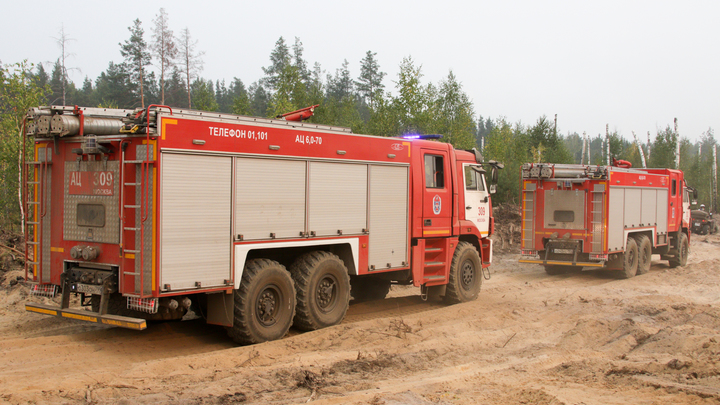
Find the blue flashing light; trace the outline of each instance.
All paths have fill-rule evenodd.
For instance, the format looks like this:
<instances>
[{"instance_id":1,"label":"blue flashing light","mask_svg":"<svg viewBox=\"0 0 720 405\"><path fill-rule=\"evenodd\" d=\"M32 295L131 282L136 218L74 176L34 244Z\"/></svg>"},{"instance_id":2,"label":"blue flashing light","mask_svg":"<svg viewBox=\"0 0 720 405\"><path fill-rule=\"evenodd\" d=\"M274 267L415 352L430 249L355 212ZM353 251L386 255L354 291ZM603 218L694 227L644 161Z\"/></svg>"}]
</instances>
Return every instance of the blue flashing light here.
<instances>
[{"instance_id":1,"label":"blue flashing light","mask_svg":"<svg viewBox=\"0 0 720 405\"><path fill-rule=\"evenodd\" d=\"M403 135L402 138L407 139L421 139L425 140L434 139L441 139L443 136L439 134L430 134L426 135L414 134L409 134L407 135Z\"/></svg>"}]
</instances>

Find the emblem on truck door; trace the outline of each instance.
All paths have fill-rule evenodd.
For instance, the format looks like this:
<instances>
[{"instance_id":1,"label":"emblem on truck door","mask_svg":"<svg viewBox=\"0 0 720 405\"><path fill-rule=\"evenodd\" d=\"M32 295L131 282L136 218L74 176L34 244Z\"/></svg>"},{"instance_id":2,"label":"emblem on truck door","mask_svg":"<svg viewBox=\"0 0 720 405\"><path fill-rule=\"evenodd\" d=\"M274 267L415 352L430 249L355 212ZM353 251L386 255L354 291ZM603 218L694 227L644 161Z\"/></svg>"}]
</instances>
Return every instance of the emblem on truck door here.
<instances>
[{"instance_id":1,"label":"emblem on truck door","mask_svg":"<svg viewBox=\"0 0 720 405\"><path fill-rule=\"evenodd\" d=\"M439 215L441 211L442 203L441 198L439 195L435 195L433 199L433 211L435 215Z\"/></svg>"}]
</instances>

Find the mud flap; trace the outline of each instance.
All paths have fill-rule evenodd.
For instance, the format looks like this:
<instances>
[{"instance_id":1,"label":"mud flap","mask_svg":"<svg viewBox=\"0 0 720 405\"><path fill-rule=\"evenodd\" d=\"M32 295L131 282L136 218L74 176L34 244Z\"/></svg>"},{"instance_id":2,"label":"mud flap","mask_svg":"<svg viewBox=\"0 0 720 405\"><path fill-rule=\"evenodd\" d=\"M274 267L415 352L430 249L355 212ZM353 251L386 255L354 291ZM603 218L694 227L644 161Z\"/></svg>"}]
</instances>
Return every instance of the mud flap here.
<instances>
[{"instance_id":1,"label":"mud flap","mask_svg":"<svg viewBox=\"0 0 720 405\"><path fill-rule=\"evenodd\" d=\"M207 318L206 323L211 324L232 327L234 320L234 290L207 295Z\"/></svg>"}]
</instances>

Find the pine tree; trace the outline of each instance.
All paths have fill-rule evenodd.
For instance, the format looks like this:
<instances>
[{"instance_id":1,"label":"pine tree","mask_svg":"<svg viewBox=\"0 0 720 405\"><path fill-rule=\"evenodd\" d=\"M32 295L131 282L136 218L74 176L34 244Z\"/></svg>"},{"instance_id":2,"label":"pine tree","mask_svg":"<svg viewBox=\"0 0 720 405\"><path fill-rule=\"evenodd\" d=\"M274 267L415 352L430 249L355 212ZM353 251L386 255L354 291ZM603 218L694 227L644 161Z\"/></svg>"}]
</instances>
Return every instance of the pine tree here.
<instances>
[{"instance_id":1,"label":"pine tree","mask_svg":"<svg viewBox=\"0 0 720 405\"><path fill-rule=\"evenodd\" d=\"M344 60L341 68L337 69L334 76L328 75L327 80L327 97L340 101L340 100L353 99L354 97L354 84L349 69L349 61Z\"/></svg>"},{"instance_id":2,"label":"pine tree","mask_svg":"<svg viewBox=\"0 0 720 405\"><path fill-rule=\"evenodd\" d=\"M141 20L135 19L132 27L127 27L131 34L130 38L121 44L121 54L125 59L125 65L130 74L130 80L139 86L139 92L141 109L145 107L145 98L144 87L146 80L145 73L146 67L150 65L151 59L147 44L143 38L144 32L141 26Z\"/></svg>"},{"instance_id":3,"label":"pine tree","mask_svg":"<svg viewBox=\"0 0 720 405\"><path fill-rule=\"evenodd\" d=\"M199 78L191 85L192 97L195 109L206 111L217 111L219 107L216 101L215 94L212 81L207 81L201 78Z\"/></svg>"},{"instance_id":4,"label":"pine tree","mask_svg":"<svg viewBox=\"0 0 720 405\"><path fill-rule=\"evenodd\" d=\"M300 79L304 84L308 85L310 81L311 77L311 73L307 66L307 62L304 60L303 55L304 48L302 43L298 37L295 37L295 42L293 46L293 52L292 63L297 69Z\"/></svg>"},{"instance_id":5,"label":"pine tree","mask_svg":"<svg viewBox=\"0 0 720 405\"><path fill-rule=\"evenodd\" d=\"M228 97L230 98L231 102L230 112L242 115L252 115L253 113L248 93L242 81L235 77L231 83L228 90Z\"/></svg>"},{"instance_id":6,"label":"pine tree","mask_svg":"<svg viewBox=\"0 0 720 405\"><path fill-rule=\"evenodd\" d=\"M473 106L467 94L463 91L462 86L457 80L452 71L450 71L447 78L440 84L434 110L437 123L436 131L444 136L443 141L452 144L457 148L464 149L471 149L475 144L475 126Z\"/></svg>"},{"instance_id":7,"label":"pine tree","mask_svg":"<svg viewBox=\"0 0 720 405\"><path fill-rule=\"evenodd\" d=\"M356 87L359 94L367 104L373 107L376 96L382 95L384 88L382 81L386 73L380 71L378 62L375 58L376 54L370 51L367 51L365 58L362 59L361 64L360 75L356 83Z\"/></svg>"},{"instance_id":8,"label":"pine tree","mask_svg":"<svg viewBox=\"0 0 720 405\"><path fill-rule=\"evenodd\" d=\"M276 91L280 77L286 66L290 64L290 56L288 47L285 42L284 38L281 36L277 41L275 47L270 55L271 64L267 67L263 67L262 69L266 76L262 80L262 84L271 92Z\"/></svg>"},{"instance_id":9,"label":"pine tree","mask_svg":"<svg viewBox=\"0 0 720 405\"><path fill-rule=\"evenodd\" d=\"M250 105L253 116L268 117L269 101L269 96L263 85L258 82L253 82L250 87L248 91L250 95Z\"/></svg>"},{"instance_id":10,"label":"pine tree","mask_svg":"<svg viewBox=\"0 0 720 405\"><path fill-rule=\"evenodd\" d=\"M132 107L134 96L129 84L129 76L126 70L121 66L110 61L107 70L100 75L96 80L95 89L96 99L98 107L113 108L117 108L121 107L125 108Z\"/></svg>"}]
</instances>

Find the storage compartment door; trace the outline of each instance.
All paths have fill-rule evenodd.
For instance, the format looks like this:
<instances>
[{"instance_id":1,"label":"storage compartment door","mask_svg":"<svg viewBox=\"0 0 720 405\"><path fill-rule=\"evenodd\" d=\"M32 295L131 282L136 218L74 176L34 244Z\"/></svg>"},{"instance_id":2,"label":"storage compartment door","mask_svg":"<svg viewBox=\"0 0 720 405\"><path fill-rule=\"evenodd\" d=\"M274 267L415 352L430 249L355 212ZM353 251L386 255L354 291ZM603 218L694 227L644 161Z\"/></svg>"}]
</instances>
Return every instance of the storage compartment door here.
<instances>
[{"instance_id":1,"label":"storage compartment door","mask_svg":"<svg viewBox=\"0 0 720 405\"><path fill-rule=\"evenodd\" d=\"M316 236L332 236L354 234L360 234L367 226L367 164L358 164L311 162L309 168L308 230Z\"/></svg>"},{"instance_id":2,"label":"storage compartment door","mask_svg":"<svg viewBox=\"0 0 720 405\"><path fill-rule=\"evenodd\" d=\"M370 166L369 231L369 262L370 270L378 270L405 266L408 261L408 167L380 166Z\"/></svg>"},{"instance_id":3,"label":"storage compartment door","mask_svg":"<svg viewBox=\"0 0 720 405\"><path fill-rule=\"evenodd\" d=\"M281 238L297 238L305 232L306 178L306 161L247 158L238 158L236 174L235 217L235 233L242 236L243 241L251 240Z\"/></svg>"},{"instance_id":4,"label":"storage compartment door","mask_svg":"<svg viewBox=\"0 0 720 405\"><path fill-rule=\"evenodd\" d=\"M201 287L225 286L225 280L231 279L231 211L232 165L230 157L186 155L163 153L161 164L161 206L160 253L161 257L160 286L161 290L178 290Z\"/></svg>"}]
</instances>

